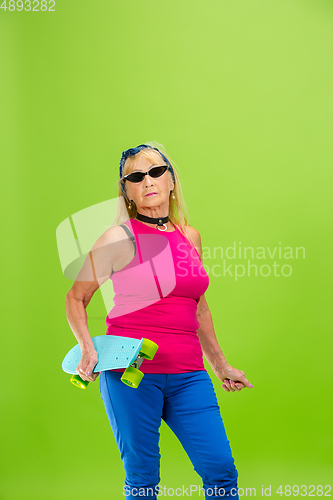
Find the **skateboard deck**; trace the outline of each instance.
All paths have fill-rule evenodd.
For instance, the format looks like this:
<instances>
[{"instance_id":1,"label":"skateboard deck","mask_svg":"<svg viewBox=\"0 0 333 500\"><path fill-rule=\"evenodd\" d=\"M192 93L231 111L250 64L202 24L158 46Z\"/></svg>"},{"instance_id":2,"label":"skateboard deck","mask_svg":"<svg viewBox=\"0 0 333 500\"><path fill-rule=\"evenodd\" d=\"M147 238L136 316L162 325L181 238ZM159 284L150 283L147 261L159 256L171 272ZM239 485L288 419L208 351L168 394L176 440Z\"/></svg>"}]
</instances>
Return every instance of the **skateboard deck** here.
<instances>
[{"instance_id":1,"label":"skateboard deck","mask_svg":"<svg viewBox=\"0 0 333 500\"><path fill-rule=\"evenodd\" d=\"M139 369L144 359L153 359L158 347L157 344L146 338L139 339L110 335L103 335L101 336L92 337L93 344L98 356L98 362L93 369L93 373L109 370L124 368L126 369L121 378L123 382L131 387L137 388L144 374ZM89 382L81 379L76 370L81 358L81 350L79 344L76 344L66 355L62 363L62 367L63 371L73 375L71 382L75 385L81 388L86 388Z\"/></svg>"}]
</instances>

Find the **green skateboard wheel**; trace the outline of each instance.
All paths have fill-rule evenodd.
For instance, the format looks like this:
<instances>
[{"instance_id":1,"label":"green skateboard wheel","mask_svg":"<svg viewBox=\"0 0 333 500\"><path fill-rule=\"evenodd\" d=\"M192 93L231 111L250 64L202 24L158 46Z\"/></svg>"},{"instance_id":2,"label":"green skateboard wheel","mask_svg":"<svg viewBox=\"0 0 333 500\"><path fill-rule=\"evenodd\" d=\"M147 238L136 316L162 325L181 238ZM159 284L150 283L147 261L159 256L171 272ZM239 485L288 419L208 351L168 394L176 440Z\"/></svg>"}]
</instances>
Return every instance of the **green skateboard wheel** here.
<instances>
[{"instance_id":1,"label":"green skateboard wheel","mask_svg":"<svg viewBox=\"0 0 333 500\"><path fill-rule=\"evenodd\" d=\"M144 338L140 352L140 356L144 357L145 359L152 360L158 348L158 345L154 342L148 339Z\"/></svg>"},{"instance_id":2,"label":"green skateboard wheel","mask_svg":"<svg viewBox=\"0 0 333 500\"><path fill-rule=\"evenodd\" d=\"M121 381L127 385L133 388L137 388L139 385L144 375L141 371L134 367L128 367L124 372L121 378Z\"/></svg>"},{"instance_id":3,"label":"green skateboard wheel","mask_svg":"<svg viewBox=\"0 0 333 500\"><path fill-rule=\"evenodd\" d=\"M70 382L72 382L75 386L80 388L82 389L86 389L88 384L89 384L89 381L83 381L79 375L72 375Z\"/></svg>"}]
</instances>

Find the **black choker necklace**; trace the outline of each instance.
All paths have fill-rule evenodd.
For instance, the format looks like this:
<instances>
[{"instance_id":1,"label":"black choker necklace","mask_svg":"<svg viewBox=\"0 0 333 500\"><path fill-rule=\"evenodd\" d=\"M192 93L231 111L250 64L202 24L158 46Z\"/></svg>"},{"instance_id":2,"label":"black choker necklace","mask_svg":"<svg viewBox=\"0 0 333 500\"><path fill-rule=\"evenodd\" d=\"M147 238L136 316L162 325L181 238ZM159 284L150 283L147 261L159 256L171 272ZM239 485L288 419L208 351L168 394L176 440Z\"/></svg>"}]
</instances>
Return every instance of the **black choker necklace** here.
<instances>
[{"instance_id":1,"label":"black choker necklace","mask_svg":"<svg viewBox=\"0 0 333 500\"><path fill-rule=\"evenodd\" d=\"M169 216L164 217L156 218L149 217L139 213L138 212L136 218L141 221L144 222L152 224L157 224L157 228L161 231L166 231L168 227L164 224L169 221ZM162 229L163 226L166 229Z\"/></svg>"}]
</instances>

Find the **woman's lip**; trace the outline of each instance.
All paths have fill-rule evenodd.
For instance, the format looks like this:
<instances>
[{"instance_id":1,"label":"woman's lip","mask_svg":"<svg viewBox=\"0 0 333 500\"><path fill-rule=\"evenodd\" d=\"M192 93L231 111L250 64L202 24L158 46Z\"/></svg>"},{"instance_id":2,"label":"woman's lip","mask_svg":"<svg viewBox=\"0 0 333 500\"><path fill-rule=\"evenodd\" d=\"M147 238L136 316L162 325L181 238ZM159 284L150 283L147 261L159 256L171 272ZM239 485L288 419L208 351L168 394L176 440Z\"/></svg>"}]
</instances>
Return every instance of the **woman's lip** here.
<instances>
[{"instance_id":1,"label":"woman's lip","mask_svg":"<svg viewBox=\"0 0 333 500\"><path fill-rule=\"evenodd\" d=\"M151 196L156 194L158 193L153 192L155 193L149 193L146 195L144 196Z\"/></svg>"}]
</instances>

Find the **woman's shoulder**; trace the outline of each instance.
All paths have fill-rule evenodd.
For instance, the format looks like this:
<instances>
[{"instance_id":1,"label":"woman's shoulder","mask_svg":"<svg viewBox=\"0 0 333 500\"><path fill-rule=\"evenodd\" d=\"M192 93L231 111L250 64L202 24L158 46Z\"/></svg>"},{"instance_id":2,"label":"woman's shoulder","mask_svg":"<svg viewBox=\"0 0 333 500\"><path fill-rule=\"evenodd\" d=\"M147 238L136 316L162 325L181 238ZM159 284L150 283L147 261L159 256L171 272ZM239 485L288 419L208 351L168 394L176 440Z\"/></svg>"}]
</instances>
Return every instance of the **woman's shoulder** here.
<instances>
[{"instance_id":1,"label":"woman's shoulder","mask_svg":"<svg viewBox=\"0 0 333 500\"><path fill-rule=\"evenodd\" d=\"M195 228L193 226L187 225L185 226L184 227L185 231L196 248L199 254L200 258L202 257L202 253L201 238L200 232Z\"/></svg>"},{"instance_id":2,"label":"woman's shoulder","mask_svg":"<svg viewBox=\"0 0 333 500\"><path fill-rule=\"evenodd\" d=\"M113 255L113 264L112 268L113 272L119 271L131 261L136 254L136 245L135 238L125 222L123 225L116 225L109 228L104 232L100 239L99 244L110 250L109 253ZM133 246L134 248L134 256L133 253Z\"/></svg>"},{"instance_id":3,"label":"woman's shoulder","mask_svg":"<svg viewBox=\"0 0 333 500\"><path fill-rule=\"evenodd\" d=\"M195 228L193 226L187 225L183 227L187 233L190 237L192 241L195 240L198 242L200 242L201 238L200 232Z\"/></svg>"},{"instance_id":4,"label":"woman's shoulder","mask_svg":"<svg viewBox=\"0 0 333 500\"><path fill-rule=\"evenodd\" d=\"M112 243L110 242L115 242L123 239L126 238L126 232L127 234L126 228L124 231L124 227L125 225L130 233L128 226L123 223L121 226L121 224L109 227L102 235L101 238L107 242Z\"/></svg>"}]
</instances>

